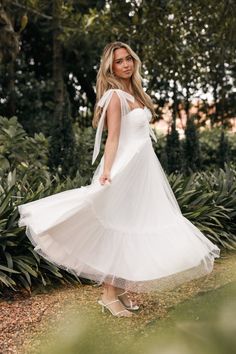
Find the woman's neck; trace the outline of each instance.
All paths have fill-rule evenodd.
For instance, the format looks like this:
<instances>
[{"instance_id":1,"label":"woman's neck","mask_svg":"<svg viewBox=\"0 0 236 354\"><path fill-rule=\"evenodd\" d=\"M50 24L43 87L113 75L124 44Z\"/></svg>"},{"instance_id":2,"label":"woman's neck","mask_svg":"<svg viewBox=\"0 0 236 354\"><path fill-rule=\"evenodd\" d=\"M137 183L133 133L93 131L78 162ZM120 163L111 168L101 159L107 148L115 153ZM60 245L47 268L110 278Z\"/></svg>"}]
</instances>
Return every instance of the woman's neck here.
<instances>
[{"instance_id":1,"label":"woman's neck","mask_svg":"<svg viewBox=\"0 0 236 354\"><path fill-rule=\"evenodd\" d=\"M125 79L121 80L121 81L125 92L126 91L128 93L133 94L132 89L131 81L130 79L126 80Z\"/></svg>"}]
</instances>

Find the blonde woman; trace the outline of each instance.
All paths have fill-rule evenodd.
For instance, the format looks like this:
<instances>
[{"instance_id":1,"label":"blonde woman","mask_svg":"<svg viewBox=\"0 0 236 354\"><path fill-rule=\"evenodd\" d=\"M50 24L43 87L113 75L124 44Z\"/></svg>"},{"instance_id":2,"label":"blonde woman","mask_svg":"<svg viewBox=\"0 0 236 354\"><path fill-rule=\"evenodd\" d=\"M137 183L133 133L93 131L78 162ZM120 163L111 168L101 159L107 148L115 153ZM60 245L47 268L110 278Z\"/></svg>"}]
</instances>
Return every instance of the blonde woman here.
<instances>
[{"instance_id":1,"label":"blonde woman","mask_svg":"<svg viewBox=\"0 0 236 354\"><path fill-rule=\"evenodd\" d=\"M42 199L18 206L21 217L19 221L19 226L26 226L26 233L34 245L37 252L53 263L78 276L94 280L102 286L102 293L98 303L117 317L131 317L140 306L132 299L132 293L169 290L187 281L206 275L212 271L215 258L220 256L220 249L208 239L187 219L182 214L180 208L152 146L152 137L156 142L156 137L149 124L155 114L152 100L142 87L141 64L139 57L127 44L120 42L112 42L105 47L97 76L96 89L97 98L92 125L97 128L92 163L96 160L100 150L102 131L107 128L107 136L104 152L94 174L90 185L55 194Z\"/></svg>"}]
</instances>

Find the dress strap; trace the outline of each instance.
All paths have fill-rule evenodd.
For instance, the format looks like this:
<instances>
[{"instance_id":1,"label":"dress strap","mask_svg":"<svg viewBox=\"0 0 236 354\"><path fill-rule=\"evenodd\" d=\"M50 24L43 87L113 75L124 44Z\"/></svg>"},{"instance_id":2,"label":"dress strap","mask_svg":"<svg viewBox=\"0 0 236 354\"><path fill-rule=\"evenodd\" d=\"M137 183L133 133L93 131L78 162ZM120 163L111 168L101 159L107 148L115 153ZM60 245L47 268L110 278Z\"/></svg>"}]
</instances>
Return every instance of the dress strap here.
<instances>
[{"instance_id":1,"label":"dress strap","mask_svg":"<svg viewBox=\"0 0 236 354\"><path fill-rule=\"evenodd\" d=\"M152 127L150 125L149 123L149 131L150 135L157 144L157 139L154 132L153 131Z\"/></svg>"},{"instance_id":2,"label":"dress strap","mask_svg":"<svg viewBox=\"0 0 236 354\"><path fill-rule=\"evenodd\" d=\"M134 96L122 90L118 89L108 89L103 95L98 102L97 105L103 108L101 116L98 124L95 138L94 151L93 150L92 164L94 163L99 153L100 149L102 135L106 113L109 104L111 99L114 92L116 92L120 100L121 106L121 117L122 117L129 113L130 109L127 100L133 102L135 101Z\"/></svg>"},{"instance_id":3,"label":"dress strap","mask_svg":"<svg viewBox=\"0 0 236 354\"><path fill-rule=\"evenodd\" d=\"M149 133L151 137L152 137L155 142L157 142L157 139L155 135L151 126L150 127L150 123L149 126ZM150 121L152 117L151 111L148 109L147 110L147 115L149 123Z\"/></svg>"}]
</instances>

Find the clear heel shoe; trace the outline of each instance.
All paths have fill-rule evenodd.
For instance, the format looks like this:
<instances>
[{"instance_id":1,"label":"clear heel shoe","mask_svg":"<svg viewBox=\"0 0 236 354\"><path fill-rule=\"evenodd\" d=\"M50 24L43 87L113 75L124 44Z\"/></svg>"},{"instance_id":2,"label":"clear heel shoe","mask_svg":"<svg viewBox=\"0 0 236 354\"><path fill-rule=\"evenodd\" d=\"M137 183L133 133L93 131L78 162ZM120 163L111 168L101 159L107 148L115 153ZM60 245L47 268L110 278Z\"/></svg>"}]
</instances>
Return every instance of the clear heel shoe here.
<instances>
[{"instance_id":1,"label":"clear heel shoe","mask_svg":"<svg viewBox=\"0 0 236 354\"><path fill-rule=\"evenodd\" d=\"M120 297L125 294L129 292L128 291L124 291L124 292L118 295L120 302L124 305L127 310L138 310L139 308L139 306L137 305L133 305L133 303L131 299L129 299L130 305L131 306L128 306L124 303Z\"/></svg>"},{"instance_id":2,"label":"clear heel shoe","mask_svg":"<svg viewBox=\"0 0 236 354\"><path fill-rule=\"evenodd\" d=\"M119 317L130 317L130 315L128 316L125 315L124 313L127 313L127 309L124 309L120 311L116 312L115 312L111 309L113 308L107 307L111 304L116 302L120 302L120 300L118 299L114 300L109 302L110 303L105 304L102 300L98 300L98 302L102 307L102 312L104 313L105 308L109 310L113 316ZM123 313L123 316L122 314Z\"/></svg>"}]
</instances>

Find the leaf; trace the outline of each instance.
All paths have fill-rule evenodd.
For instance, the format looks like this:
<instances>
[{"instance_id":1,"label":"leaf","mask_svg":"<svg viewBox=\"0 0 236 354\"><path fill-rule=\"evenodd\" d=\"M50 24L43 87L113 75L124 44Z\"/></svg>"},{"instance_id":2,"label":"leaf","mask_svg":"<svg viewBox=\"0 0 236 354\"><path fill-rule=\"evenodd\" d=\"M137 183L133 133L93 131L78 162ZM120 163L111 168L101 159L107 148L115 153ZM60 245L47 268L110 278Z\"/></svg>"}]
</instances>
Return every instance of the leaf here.
<instances>
[{"instance_id":1,"label":"leaf","mask_svg":"<svg viewBox=\"0 0 236 354\"><path fill-rule=\"evenodd\" d=\"M36 271L32 269L29 265L19 259L17 260L15 260L14 263L17 264L18 268L22 271L24 272L25 271L29 272L32 275L37 278L38 275Z\"/></svg>"},{"instance_id":2,"label":"leaf","mask_svg":"<svg viewBox=\"0 0 236 354\"><path fill-rule=\"evenodd\" d=\"M29 284L25 278L21 275L19 276L19 280L22 284L24 288L30 292L31 292L31 289Z\"/></svg>"},{"instance_id":3,"label":"leaf","mask_svg":"<svg viewBox=\"0 0 236 354\"><path fill-rule=\"evenodd\" d=\"M15 282L12 278L11 278L7 276L7 275L2 272L0 272L0 282L1 282L7 286L7 287L11 287L14 291L16 289L12 286L17 284Z\"/></svg>"},{"instance_id":4,"label":"leaf","mask_svg":"<svg viewBox=\"0 0 236 354\"><path fill-rule=\"evenodd\" d=\"M1 203L0 208L0 217L1 215L4 211L8 205L10 200L11 200L12 195L12 191L14 187L13 185L11 188L10 186L10 188L6 194L5 197Z\"/></svg>"},{"instance_id":5,"label":"leaf","mask_svg":"<svg viewBox=\"0 0 236 354\"><path fill-rule=\"evenodd\" d=\"M7 267L2 265L0 265L0 270L1 270L12 273L18 273L19 275L20 272Z\"/></svg>"}]
</instances>

